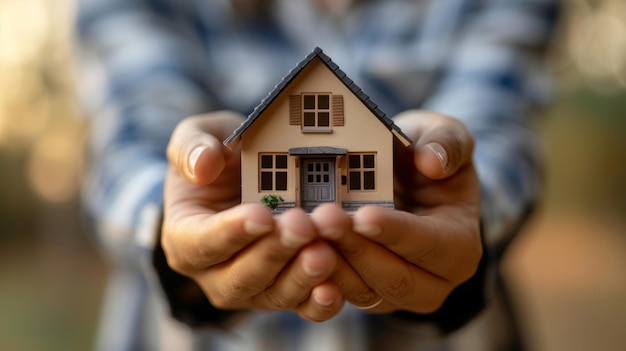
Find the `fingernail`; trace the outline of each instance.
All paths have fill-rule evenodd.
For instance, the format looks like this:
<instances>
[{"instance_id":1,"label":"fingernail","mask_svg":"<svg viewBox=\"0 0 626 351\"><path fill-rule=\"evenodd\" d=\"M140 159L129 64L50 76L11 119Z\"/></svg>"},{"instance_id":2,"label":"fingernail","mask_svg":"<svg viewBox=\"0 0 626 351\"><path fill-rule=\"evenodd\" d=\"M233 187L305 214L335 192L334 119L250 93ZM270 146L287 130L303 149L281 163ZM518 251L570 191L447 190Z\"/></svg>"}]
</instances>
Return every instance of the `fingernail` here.
<instances>
[{"instance_id":1,"label":"fingernail","mask_svg":"<svg viewBox=\"0 0 626 351\"><path fill-rule=\"evenodd\" d=\"M252 235L256 236L268 233L273 229L270 225L261 224L250 220L248 220L244 222L244 231L249 234Z\"/></svg>"},{"instance_id":2,"label":"fingernail","mask_svg":"<svg viewBox=\"0 0 626 351\"><path fill-rule=\"evenodd\" d=\"M309 242L309 238L297 234L289 230L282 230L281 233L280 240L283 245L288 248L298 248Z\"/></svg>"},{"instance_id":3,"label":"fingernail","mask_svg":"<svg viewBox=\"0 0 626 351\"><path fill-rule=\"evenodd\" d=\"M438 159L441 165L444 172L446 172L448 168L448 158L446 150L438 143L430 143L425 145L427 147L433 152Z\"/></svg>"},{"instance_id":4,"label":"fingernail","mask_svg":"<svg viewBox=\"0 0 626 351\"><path fill-rule=\"evenodd\" d=\"M335 228L326 228L320 230L320 235L325 238L329 239L334 240L340 239L343 235L343 231L341 229Z\"/></svg>"},{"instance_id":5,"label":"fingernail","mask_svg":"<svg viewBox=\"0 0 626 351\"><path fill-rule=\"evenodd\" d=\"M319 295L314 293L313 296L313 298L318 305L326 307L332 305L334 301L331 299L326 299Z\"/></svg>"},{"instance_id":6,"label":"fingernail","mask_svg":"<svg viewBox=\"0 0 626 351\"><path fill-rule=\"evenodd\" d=\"M303 271L308 275L312 277L317 277L323 274L323 271L319 270L316 269L307 264L303 264Z\"/></svg>"},{"instance_id":7,"label":"fingernail","mask_svg":"<svg viewBox=\"0 0 626 351\"><path fill-rule=\"evenodd\" d=\"M379 305L383 302L383 299L381 298L380 297L377 301L370 305L366 306L354 306L358 309L363 310L367 310L372 309L378 306Z\"/></svg>"},{"instance_id":8,"label":"fingernail","mask_svg":"<svg viewBox=\"0 0 626 351\"><path fill-rule=\"evenodd\" d=\"M197 145L191 152L189 156L188 163L188 168L189 172L191 175L195 175L195 166L199 158L203 151L207 149L207 145Z\"/></svg>"},{"instance_id":9,"label":"fingernail","mask_svg":"<svg viewBox=\"0 0 626 351\"><path fill-rule=\"evenodd\" d=\"M354 231L363 235L368 236L373 236L378 235L381 231L382 230L380 227L367 224L363 225L358 225L354 226L353 231Z\"/></svg>"}]
</instances>

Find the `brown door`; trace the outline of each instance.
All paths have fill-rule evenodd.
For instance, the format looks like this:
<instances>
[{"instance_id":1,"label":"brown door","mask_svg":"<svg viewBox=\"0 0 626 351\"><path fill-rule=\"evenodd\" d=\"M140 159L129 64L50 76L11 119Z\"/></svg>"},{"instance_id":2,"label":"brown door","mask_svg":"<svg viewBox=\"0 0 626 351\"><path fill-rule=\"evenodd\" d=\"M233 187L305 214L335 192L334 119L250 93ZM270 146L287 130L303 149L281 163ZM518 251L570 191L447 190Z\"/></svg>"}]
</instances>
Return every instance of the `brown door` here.
<instances>
[{"instance_id":1,"label":"brown door","mask_svg":"<svg viewBox=\"0 0 626 351\"><path fill-rule=\"evenodd\" d=\"M301 169L301 205L304 210L308 212L312 211L315 207L323 203L331 202L335 202L335 175L334 173L335 159L304 159Z\"/></svg>"}]
</instances>

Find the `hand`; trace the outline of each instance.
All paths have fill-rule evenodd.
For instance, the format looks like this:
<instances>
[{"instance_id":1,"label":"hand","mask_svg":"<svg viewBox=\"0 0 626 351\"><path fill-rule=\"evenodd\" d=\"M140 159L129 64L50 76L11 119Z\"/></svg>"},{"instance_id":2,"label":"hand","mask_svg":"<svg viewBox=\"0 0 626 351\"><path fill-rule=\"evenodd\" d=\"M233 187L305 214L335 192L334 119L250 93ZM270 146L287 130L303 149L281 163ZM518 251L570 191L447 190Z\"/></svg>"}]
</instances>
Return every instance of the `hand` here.
<instances>
[{"instance_id":1,"label":"hand","mask_svg":"<svg viewBox=\"0 0 626 351\"><path fill-rule=\"evenodd\" d=\"M338 206L330 205L318 207L311 217L321 234L330 240L360 276L383 300L368 311L383 313L403 310L419 313L435 312L454 288L475 274L482 252L479 224L480 210L480 189L478 179L472 163L473 139L470 133L461 122L447 116L417 111L409 111L397 116L395 122L415 143L407 148L397 145L395 153L395 203L398 210L390 210L372 206L361 207L354 215L352 221Z\"/></svg>"},{"instance_id":2,"label":"hand","mask_svg":"<svg viewBox=\"0 0 626 351\"><path fill-rule=\"evenodd\" d=\"M376 297L329 245L318 238L317 230L303 210L296 209L286 212L275 220L270 212L260 203L240 205L240 150L232 151L222 145L222 141L242 122L243 116L229 112L216 112L209 115L186 119L175 130L167 150L170 166L165 187L165 207L162 243L170 267L196 281L214 306L224 310L253 308L267 310L294 310L306 319L318 321L329 319L340 311L345 297L353 301L369 302Z\"/></svg>"}]
</instances>

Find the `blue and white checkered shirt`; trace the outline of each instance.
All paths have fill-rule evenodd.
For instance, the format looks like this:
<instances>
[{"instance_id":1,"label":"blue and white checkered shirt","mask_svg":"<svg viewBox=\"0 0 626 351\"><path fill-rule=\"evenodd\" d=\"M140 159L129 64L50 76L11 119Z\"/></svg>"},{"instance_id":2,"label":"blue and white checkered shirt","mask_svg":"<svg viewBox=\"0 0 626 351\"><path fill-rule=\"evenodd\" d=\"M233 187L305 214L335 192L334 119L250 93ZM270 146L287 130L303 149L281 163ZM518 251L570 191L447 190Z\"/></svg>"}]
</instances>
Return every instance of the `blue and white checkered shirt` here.
<instances>
[{"instance_id":1,"label":"blue and white checkered shirt","mask_svg":"<svg viewBox=\"0 0 626 351\"><path fill-rule=\"evenodd\" d=\"M476 138L475 162L482 185L482 219L486 261L483 274L486 278L534 205L541 189L538 149L532 114L547 98L547 81L541 65L557 14L557 0L347 0L345 8L326 14L314 0L80 0L78 28L82 60L81 89L91 120L92 165L85 186L85 203L94 219L95 231L114 265L98 341L99 350L177 349L244 350L420 350L469 349L475 342L477 350L488 350L512 341L509 334L488 326L499 304L490 279L482 278L470 288L487 306L480 314L455 333L446 336L441 332L453 330L455 309L441 317L396 315L371 317L347 306L338 317L321 324L308 323L289 313L250 313L234 322L209 306L200 321L193 313L203 310L176 300L176 279L165 278L159 260L158 229L166 167L165 148L175 125L186 116L218 109L231 109L247 114L288 71L317 45L322 48L389 116L414 107L456 116L467 125ZM196 326L193 333L169 317L168 309L181 320L192 321ZM246 6L261 6L265 10L245 11Z\"/></svg>"}]
</instances>

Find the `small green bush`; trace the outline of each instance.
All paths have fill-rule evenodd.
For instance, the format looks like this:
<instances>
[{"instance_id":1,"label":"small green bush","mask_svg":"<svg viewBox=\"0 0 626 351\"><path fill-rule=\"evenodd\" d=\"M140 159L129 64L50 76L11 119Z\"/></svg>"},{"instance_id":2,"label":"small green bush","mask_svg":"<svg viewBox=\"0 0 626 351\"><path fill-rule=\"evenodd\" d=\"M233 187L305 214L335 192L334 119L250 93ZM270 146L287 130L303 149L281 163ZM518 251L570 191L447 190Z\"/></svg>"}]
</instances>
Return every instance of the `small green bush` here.
<instances>
[{"instance_id":1,"label":"small green bush","mask_svg":"<svg viewBox=\"0 0 626 351\"><path fill-rule=\"evenodd\" d=\"M267 194L269 195L265 195L261 198L261 202L267 207L272 210L276 209L280 204L284 202L284 200L281 196L273 194Z\"/></svg>"}]
</instances>

